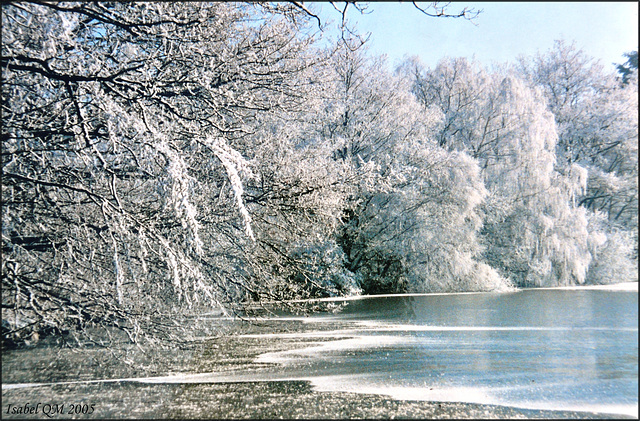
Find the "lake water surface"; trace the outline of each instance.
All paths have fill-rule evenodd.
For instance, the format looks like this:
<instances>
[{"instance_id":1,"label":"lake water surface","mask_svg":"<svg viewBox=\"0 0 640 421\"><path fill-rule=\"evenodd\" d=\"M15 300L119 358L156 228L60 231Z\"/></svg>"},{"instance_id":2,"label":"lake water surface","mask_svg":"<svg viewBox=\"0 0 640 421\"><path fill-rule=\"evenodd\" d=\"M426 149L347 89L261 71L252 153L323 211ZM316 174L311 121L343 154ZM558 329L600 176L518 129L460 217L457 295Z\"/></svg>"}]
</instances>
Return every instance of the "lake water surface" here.
<instances>
[{"instance_id":1,"label":"lake water surface","mask_svg":"<svg viewBox=\"0 0 640 421\"><path fill-rule=\"evenodd\" d=\"M308 381L319 391L370 393L388 395L400 400L479 403L529 409L597 412L638 417L638 292L636 283L630 288L620 290L592 288L522 290L506 293L474 293L382 296L327 300L325 304L335 306L335 312L302 317L283 314L263 319L286 325L277 332L262 329L234 338L240 348L244 342L271 344L287 341L300 341L296 347L267 347L254 359L260 369L245 370L240 367L217 372L194 370L192 365L162 376L98 379L73 383L184 385L241 382L299 380ZM36 384L4 383L3 393L22 388L53 387L64 383ZM190 398L196 412L199 403Z\"/></svg>"},{"instance_id":2,"label":"lake water surface","mask_svg":"<svg viewBox=\"0 0 640 421\"><path fill-rule=\"evenodd\" d=\"M320 315L307 319L308 324L338 319L348 323L344 330L330 333L343 338L304 349L264 354L258 360L281 363L289 377L309 378L319 390L352 391L389 394L398 399L432 400L495 404L535 409L576 410L638 415L638 292L590 289L538 289L498 294L467 294L390 296L359 299L348 302L342 311L333 315Z\"/></svg>"}]
</instances>

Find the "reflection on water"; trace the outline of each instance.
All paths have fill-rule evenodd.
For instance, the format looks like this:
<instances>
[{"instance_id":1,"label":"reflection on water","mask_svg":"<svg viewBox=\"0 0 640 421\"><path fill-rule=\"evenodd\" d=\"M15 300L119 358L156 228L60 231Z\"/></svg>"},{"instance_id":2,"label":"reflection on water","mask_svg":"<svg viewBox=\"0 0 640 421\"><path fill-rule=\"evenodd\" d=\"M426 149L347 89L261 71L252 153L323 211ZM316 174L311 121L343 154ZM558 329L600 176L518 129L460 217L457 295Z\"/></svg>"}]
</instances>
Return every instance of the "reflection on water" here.
<instances>
[{"instance_id":1,"label":"reflection on water","mask_svg":"<svg viewBox=\"0 0 640 421\"><path fill-rule=\"evenodd\" d=\"M259 361L280 362L288 376L311 379L320 390L352 391L386 393L398 398L499 404L538 409L594 410L637 415L638 377L638 339L637 292L585 290L529 290L504 294L471 294L383 297L350 301L339 314L315 316L309 322L333 319L348 321L353 337L300 350L263 354Z\"/></svg>"}]
</instances>

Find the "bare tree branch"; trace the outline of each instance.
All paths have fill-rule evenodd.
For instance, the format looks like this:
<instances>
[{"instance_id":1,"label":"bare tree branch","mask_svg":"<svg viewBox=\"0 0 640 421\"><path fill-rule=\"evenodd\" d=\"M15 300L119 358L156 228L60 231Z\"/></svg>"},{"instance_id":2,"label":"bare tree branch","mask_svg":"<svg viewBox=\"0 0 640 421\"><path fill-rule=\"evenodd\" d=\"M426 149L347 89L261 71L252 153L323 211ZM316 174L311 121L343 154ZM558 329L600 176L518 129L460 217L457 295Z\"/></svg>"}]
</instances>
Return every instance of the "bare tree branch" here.
<instances>
[{"instance_id":1,"label":"bare tree branch","mask_svg":"<svg viewBox=\"0 0 640 421\"><path fill-rule=\"evenodd\" d=\"M304 4L304 2L292 1L291 0L291 4L292 4L298 8L303 11L309 16L313 18L317 21L319 29L323 30L322 29L322 23L320 18L315 14L308 9Z\"/></svg>"},{"instance_id":2,"label":"bare tree branch","mask_svg":"<svg viewBox=\"0 0 640 421\"><path fill-rule=\"evenodd\" d=\"M427 7L419 6L417 2L412 1L413 6L424 14L430 17L441 18L462 18L471 21L478 17L482 10L468 9L470 8L464 7L459 13L448 13L447 8L452 5L450 1L443 5L439 2L434 2L430 3ZM428 11L433 8L432 12Z\"/></svg>"}]
</instances>

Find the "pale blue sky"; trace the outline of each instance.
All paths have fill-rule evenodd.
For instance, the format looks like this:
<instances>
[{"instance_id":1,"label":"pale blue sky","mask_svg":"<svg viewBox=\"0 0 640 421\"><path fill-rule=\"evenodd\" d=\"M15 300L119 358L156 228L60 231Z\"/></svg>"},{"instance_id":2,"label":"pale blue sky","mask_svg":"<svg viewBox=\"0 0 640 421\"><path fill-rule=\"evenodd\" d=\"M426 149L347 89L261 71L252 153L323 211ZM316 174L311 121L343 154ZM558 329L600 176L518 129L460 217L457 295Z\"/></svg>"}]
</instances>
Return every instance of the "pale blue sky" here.
<instances>
[{"instance_id":1,"label":"pale blue sky","mask_svg":"<svg viewBox=\"0 0 640 421\"><path fill-rule=\"evenodd\" d=\"M550 50L555 39L563 39L569 42L575 41L577 46L590 56L600 60L609 70L614 70L612 63L621 63L626 60L621 54L638 49L638 2L452 2L450 6L451 13L466 7L484 10L472 23L462 19L431 18L424 15L409 2L370 2L368 8L369 15L361 15L352 9L348 15L349 21L356 24L360 32L371 32L370 51L375 54L387 54L392 65L406 55L417 55L426 66L433 67L443 56L475 58L486 66L494 63L513 62L518 55L529 55ZM322 9L321 16L338 19L339 15L327 2L312 3L315 9ZM417 3L424 6L430 3Z\"/></svg>"}]
</instances>

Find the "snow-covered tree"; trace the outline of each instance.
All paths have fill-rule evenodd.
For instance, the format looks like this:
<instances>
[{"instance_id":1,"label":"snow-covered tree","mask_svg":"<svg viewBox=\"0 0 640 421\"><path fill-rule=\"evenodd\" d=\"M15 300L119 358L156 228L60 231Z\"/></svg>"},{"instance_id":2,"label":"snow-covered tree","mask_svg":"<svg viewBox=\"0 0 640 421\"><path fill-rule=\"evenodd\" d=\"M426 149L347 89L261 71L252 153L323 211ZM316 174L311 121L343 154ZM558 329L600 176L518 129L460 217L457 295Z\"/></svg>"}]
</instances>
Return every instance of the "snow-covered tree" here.
<instances>
[{"instance_id":1,"label":"snow-covered tree","mask_svg":"<svg viewBox=\"0 0 640 421\"><path fill-rule=\"evenodd\" d=\"M594 236L600 228L612 235L620 230L629 232L630 236L620 235L635 243L634 251L628 257L637 258L638 190L638 106L637 71L630 68L624 83L620 84L617 75L605 72L601 64L576 47L563 41L557 41L551 50L533 57L520 59L518 69L526 78L530 85L542 88L558 127L557 168L560 173L568 172L576 163L588 171L587 187L584 192L577 196L578 203L593 213L607 216L608 228L604 229L602 224L594 224L591 230ZM599 268L606 264L601 261ZM600 219L595 216L589 220Z\"/></svg>"},{"instance_id":2,"label":"snow-covered tree","mask_svg":"<svg viewBox=\"0 0 640 421\"><path fill-rule=\"evenodd\" d=\"M554 169L557 135L553 115L547 111L545 100L541 93L530 89L515 77L498 72L489 72L463 58L442 60L435 69L426 71L415 59L404 64L401 70L414 78L413 91L425 108L439 107L445 113L443 129L439 135L440 143L450 150L464 151L478 159L485 185L489 193L482 207L485 213L482 234L486 247L484 255L490 265L519 285L552 285L584 282L590 258L587 243L586 218L576 204L575 197L584 187L586 176L584 169L576 165L563 175Z\"/></svg>"},{"instance_id":3,"label":"snow-covered tree","mask_svg":"<svg viewBox=\"0 0 640 421\"><path fill-rule=\"evenodd\" d=\"M335 59L336 82L333 97L328 100L318 137L334 146L334 159L349 164L358 184L349 197L349 207L345 209L344 222L340 243L347 257L347 268L354 273L365 293L476 290L487 290L508 287L508 283L489 267L475 260L482 253L476 234L481 225L477 210L485 192L476 161L463 153L451 153L439 146L434 137L441 124L441 111L424 112L410 92L410 81L402 75L390 75L383 71L383 58L369 58L361 53L344 50Z\"/></svg>"},{"instance_id":4,"label":"snow-covered tree","mask_svg":"<svg viewBox=\"0 0 640 421\"><path fill-rule=\"evenodd\" d=\"M488 245L487 257L494 266L505 268L508 275L520 284L537 286L562 285L584 282L591 257L587 245L588 237L586 216L584 210L576 205L576 196L582 192L586 185L586 170L576 164L563 175L554 170L556 133L553 117L546 109L544 100L540 94L529 89L519 80L509 77L503 80L500 90L500 119L504 129L498 146L499 158L485 170L487 187L492 193L491 199L487 201L487 218L484 231ZM506 201L508 214L503 214Z\"/></svg>"},{"instance_id":5,"label":"snow-covered tree","mask_svg":"<svg viewBox=\"0 0 640 421\"><path fill-rule=\"evenodd\" d=\"M254 260L263 235L257 232L252 206L248 181L263 182L268 175L254 160L261 149L253 147L265 118L301 112L318 80L310 69L324 58L312 48L314 38L308 16L292 4L194 3L53 3L15 3L2 5L3 147L2 155L3 337L21 339L34 331L83 329L90 325L117 326L135 340L150 332L154 337L181 338L182 317L201 308L219 307L232 309L250 299L270 298L270 284L256 281L267 263ZM304 168L290 179L295 184L304 178ZM274 142L279 136L274 132L267 141ZM289 198L283 205L295 207Z\"/></svg>"}]
</instances>

